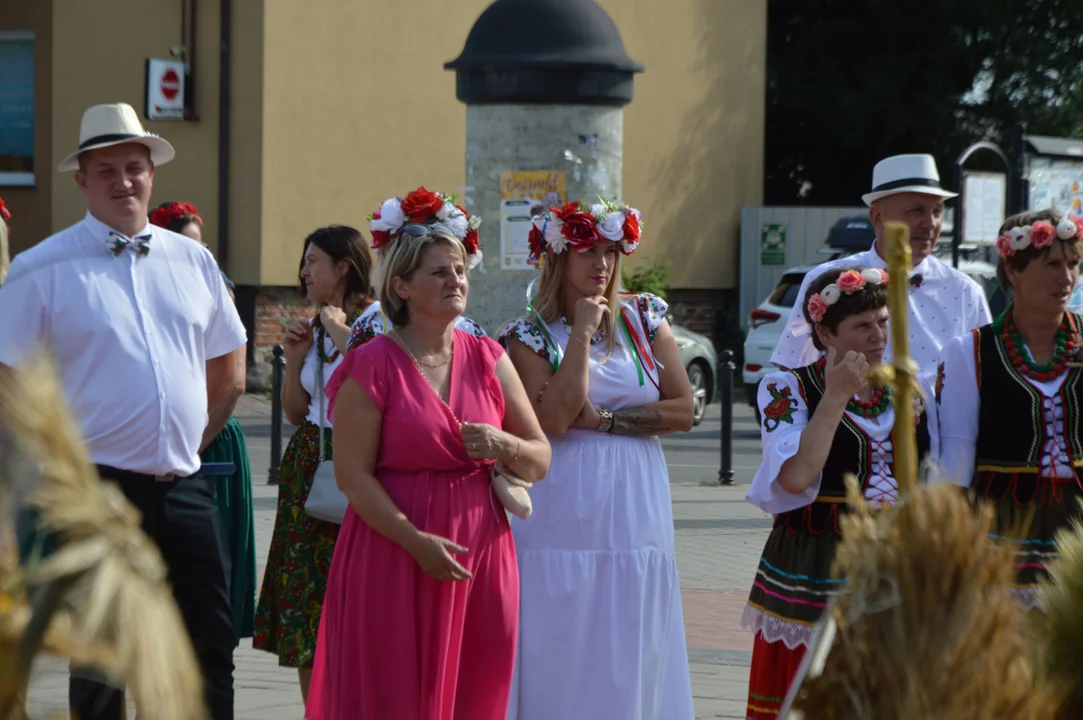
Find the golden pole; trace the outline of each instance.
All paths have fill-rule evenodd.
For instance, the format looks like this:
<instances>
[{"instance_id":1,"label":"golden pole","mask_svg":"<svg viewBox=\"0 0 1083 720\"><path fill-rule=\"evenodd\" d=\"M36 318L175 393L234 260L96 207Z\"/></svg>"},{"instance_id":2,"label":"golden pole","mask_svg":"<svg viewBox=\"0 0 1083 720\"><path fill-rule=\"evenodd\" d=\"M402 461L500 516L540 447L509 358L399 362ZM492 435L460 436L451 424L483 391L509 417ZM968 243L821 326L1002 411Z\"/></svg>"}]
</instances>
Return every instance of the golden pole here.
<instances>
[{"instance_id":1,"label":"golden pole","mask_svg":"<svg viewBox=\"0 0 1083 720\"><path fill-rule=\"evenodd\" d=\"M873 380L892 387L895 412L894 449L895 471L901 498L917 485L917 458L915 428L912 420L914 395L917 384L917 368L909 353L909 276L912 258L908 225L898 222L886 222L885 227L886 250L889 278L889 307L893 358L890 366L883 366L875 372Z\"/></svg>"}]
</instances>

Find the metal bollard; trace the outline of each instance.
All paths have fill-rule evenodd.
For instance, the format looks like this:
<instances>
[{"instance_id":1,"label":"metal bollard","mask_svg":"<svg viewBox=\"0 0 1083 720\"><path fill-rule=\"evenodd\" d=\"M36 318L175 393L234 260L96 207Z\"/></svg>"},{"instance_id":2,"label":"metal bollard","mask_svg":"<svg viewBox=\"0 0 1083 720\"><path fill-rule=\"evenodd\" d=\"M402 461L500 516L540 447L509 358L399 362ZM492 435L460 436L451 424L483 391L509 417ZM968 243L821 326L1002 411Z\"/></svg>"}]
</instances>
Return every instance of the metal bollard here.
<instances>
[{"instance_id":1,"label":"metal bollard","mask_svg":"<svg viewBox=\"0 0 1083 720\"><path fill-rule=\"evenodd\" d=\"M272 398L270 447L271 461L267 484L272 485L278 484L280 464L282 453L282 420L283 416L282 397L282 390L286 361L284 357L284 347L277 343L273 348L273 357L270 361L272 368Z\"/></svg>"},{"instance_id":2,"label":"metal bollard","mask_svg":"<svg viewBox=\"0 0 1083 720\"><path fill-rule=\"evenodd\" d=\"M719 473L718 480L721 485L734 485L734 474L732 462L733 450L733 392L735 365L732 351L724 350L720 355L721 411L721 467Z\"/></svg>"}]
</instances>

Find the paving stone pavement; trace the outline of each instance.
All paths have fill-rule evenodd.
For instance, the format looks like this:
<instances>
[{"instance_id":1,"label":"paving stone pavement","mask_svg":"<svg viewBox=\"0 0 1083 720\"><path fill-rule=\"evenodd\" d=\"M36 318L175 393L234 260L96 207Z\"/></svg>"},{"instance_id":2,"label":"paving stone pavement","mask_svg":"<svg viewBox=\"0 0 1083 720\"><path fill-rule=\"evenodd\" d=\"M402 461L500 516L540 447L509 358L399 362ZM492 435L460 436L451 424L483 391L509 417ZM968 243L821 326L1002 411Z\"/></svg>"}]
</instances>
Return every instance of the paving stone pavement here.
<instances>
[{"instance_id":1,"label":"paving stone pavement","mask_svg":"<svg viewBox=\"0 0 1083 720\"><path fill-rule=\"evenodd\" d=\"M759 434L748 407L734 406L734 486L710 485L718 479L720 439L719 405L714 405L703 423L691 432L663 439L671 476L677 558L680 575L696 720L744 718L752 636L740 628L740 617L759 555L770 528L770 518L744 501L744 495L759 460ZM252 649L250 640L244 640L235 655L236 720L301 720L303 710L295 670L278 667L275 657ZM273 528L277 488L267 484L270 449L270 404L264 396L246 395L235 412L246 432L252 465L258 559L265 561ZM66 710L67 676L65 664L46 658L36 665L28 698L31 719L59 718ZM129 702L129 717L136 716Z\"/></svg>"}]
</instances>

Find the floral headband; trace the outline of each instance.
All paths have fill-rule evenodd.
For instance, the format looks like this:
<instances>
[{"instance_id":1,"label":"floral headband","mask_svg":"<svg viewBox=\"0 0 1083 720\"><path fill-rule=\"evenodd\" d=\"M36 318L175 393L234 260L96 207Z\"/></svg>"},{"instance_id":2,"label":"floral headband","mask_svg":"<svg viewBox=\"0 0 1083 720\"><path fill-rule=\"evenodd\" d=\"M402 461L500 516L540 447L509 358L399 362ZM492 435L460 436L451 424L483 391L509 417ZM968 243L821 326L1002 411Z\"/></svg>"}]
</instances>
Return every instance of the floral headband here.
<instances>
[{"instance_id":1,"label":"floral headband","mask_svg":"<svg viewBox=\"0 0 1083 720\"><path fill-rule=\"evenodd\" d=\"M621 203L616 203L600 198L598 203L588 206L580 202L567 203L561 209L553 208L533 217L529 238L530 255L527 261L538 267L547 247L556 254L562 253L570 246L578 252L585 252L602 239L620 243L621 253L631 255L639 244L641 233L641 211Z\"/></svg>"},{"instance_id":2,"label":"floral headband","mask_svg":"<svg viewBox=\"0 0 1083 720\"><path fill-rule=\"evenodd\" d=\"M149 218L151 224L161 227L166 227L175 219L184 217L188 215L194 216L194 221L202 227L203 222L196 207L190 203L183 203L171 202L160 207L151 212Z\"/></svg>"},{"instance_id":3,"label":"floral headband","mask_svg":"<svg viewBox=\"0 0 1083 720\"><path fill-rule=\"evenodd\" d=\"M1048 247L1052 244L1054 237L1064 241L1070 240L1074 238L1083 239L1083 221L1080 217L1065 215L1056 226L1047 221L1039 220L1026 227L1017 226L1005 231L997 238L996 245L998 255L1003 258L1012 257L1015 253L1030 247L1041 249Z\"/></svg>"},{"instance_id":4,"label":"floral headband","mask_svg":"<svg viewBox=\"0 0 1083 720\"><path fill-rule=\"evenodd\" d=\"M890 281L887 272L881 269L867 268L862 270L852 269L841 273L834 283L828 285L819 292L812 295L808 301L808 309L809 317L816 323L821 323L830 306L838 302L843 294L849 295L862 290L868 285L885 285Z\"/></svg>"},{"instance_id":5,"label":"floral headband","mask_svg":"<svg viewBox=\"0 0 1083 720\"><path fill-rule=\"evenodd\" d=\"M469 256L469 266L472 270L481 263L483 256L481 252L477 228L481 225L481 217L471 215L455 202L456 196L429 191L423 186L407 194L404 198L394 197L385 201L380 208L368 216L373 250L382 250L393 237L398 236L405 226L416 225L444 229L462 242Z\"/></svg>"}]
</instances>

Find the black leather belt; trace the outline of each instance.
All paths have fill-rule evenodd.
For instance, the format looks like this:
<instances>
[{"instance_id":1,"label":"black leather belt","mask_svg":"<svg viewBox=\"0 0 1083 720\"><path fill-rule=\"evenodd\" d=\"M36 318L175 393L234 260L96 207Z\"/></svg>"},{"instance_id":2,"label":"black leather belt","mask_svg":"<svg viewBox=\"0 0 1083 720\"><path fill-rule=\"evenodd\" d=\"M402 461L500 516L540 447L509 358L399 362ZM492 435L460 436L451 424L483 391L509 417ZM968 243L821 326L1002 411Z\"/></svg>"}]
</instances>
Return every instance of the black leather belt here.
<instances>
[{"instance_id":1,"label":"black leather belt","mask_svg":"<svg viewBox=\"0 0 1083 720\"><path fill-rule=\"evenodd\" d=\"M174 473L163 475L153 475L141 473L103 465L95 465L100 477L124 481L137 482L158 482L167 483L175 481L182 478Z\"/></svg>"}]
</instances>

